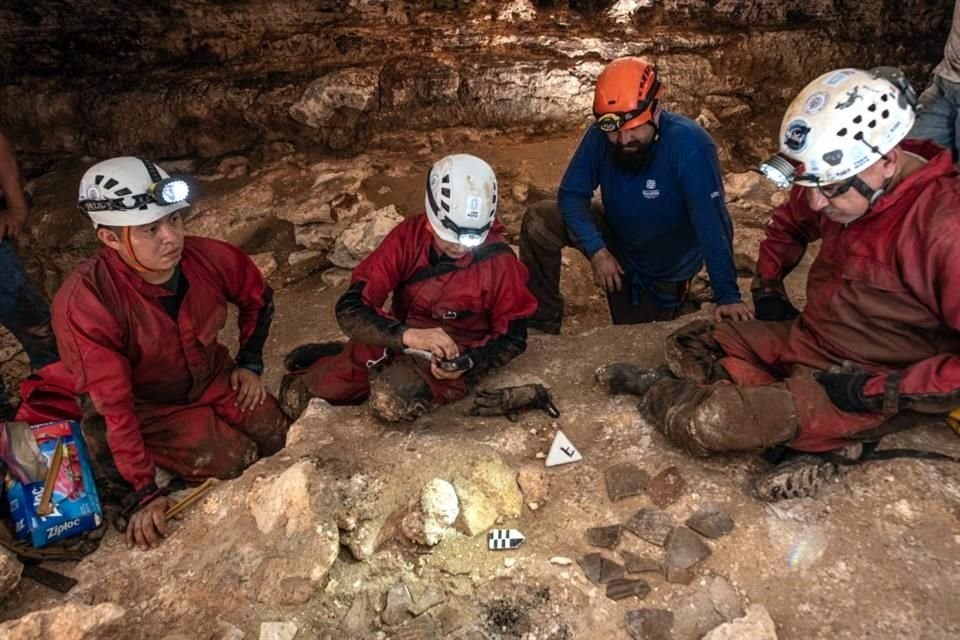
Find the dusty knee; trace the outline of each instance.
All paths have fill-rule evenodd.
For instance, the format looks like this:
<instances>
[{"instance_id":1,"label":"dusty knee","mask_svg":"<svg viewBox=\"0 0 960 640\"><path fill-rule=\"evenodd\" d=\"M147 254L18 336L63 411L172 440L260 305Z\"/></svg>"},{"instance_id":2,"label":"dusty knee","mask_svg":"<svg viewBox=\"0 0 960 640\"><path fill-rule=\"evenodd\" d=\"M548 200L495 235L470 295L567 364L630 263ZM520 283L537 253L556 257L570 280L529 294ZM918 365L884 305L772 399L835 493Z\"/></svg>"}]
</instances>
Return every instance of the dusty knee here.
<instances>
[{"instance_id":1,"label":"dusty knee","mask_svg":"<svg viewBox=\"0 0 960 640\"><path fill-rule=\"evenodd\" d=\"M388 422L408 421L413 420L427 412L432 404L432 395L428 386L412 367L400 362L390 364L382 371L371 377L369 398L368 403L372 413L377 417Z\"/></svg>"},{"instance_id":2,"label":"dusty knee","mask_svg":"<svg viewBox=\"0 0 960 640\"><path fill-rule=\"evenodd\" d=\"M782 384L758 387L742 387L730 384L715 384L686 418L686 428L690 436L703 449L712 452L760 450L790 441L796 436L800 422L798 410L791 393Z\"/></svg>"},{"instance_id":3,"label":"dusty knee","mask_svg":"<svg viewBox=\"0 0 960 640\"><path fill-rule=\"evenodd\" d=\"M686 325L668 336L665 342L665 358L671 372L679 378L701 383L711 383L728 377L718 363L719 359L724 356L723 349L713 337L714 327L712 322L705 320L697 320Z\"/></svg>"}]
</instances>

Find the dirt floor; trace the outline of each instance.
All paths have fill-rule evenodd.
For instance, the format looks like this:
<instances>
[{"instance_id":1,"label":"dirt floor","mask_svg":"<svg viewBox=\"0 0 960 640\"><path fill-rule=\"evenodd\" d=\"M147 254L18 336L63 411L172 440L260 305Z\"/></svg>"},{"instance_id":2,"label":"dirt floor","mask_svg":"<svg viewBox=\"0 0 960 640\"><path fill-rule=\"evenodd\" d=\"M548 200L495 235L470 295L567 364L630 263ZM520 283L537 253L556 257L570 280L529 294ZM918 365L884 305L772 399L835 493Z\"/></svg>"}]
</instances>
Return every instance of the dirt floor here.
<instances>
[{"instance_id":1,"label":"dirt floor","mask_svg":"<svg viewBox=\"0 0 960 640\"><path fill-rule=\"evenodd\" d=\"M815 498L765 505L749 495L750 481L766 464L748 455L694 461L669 445L639 417L634 397L610 397L593 383L593 372L601 365L622 359L654 367L662 361L662 338L686 320L639 327L609 327L604 299L592 284L587 260L572 250L565 254L564 288L569 310L562 336L531 335L527 352L484 386L539 380L549 385L562 415L556 421L541 413L525 413L519 422L464 417L469 400L439 410L406 427L385 427L370 420L363 407L337 408L336 423L294 453L316 455L334 442L346 456L369 451L383 452L383 468L432 464L424 452L477 445L492 447L511 467L540 469L555 432L560 428L583 454L582 462L547 469L545 498L501 525L522 530L527 542L514 551L488 552L484 535L446 540L431 551L400 545L388 546L365 562L354 561L345 550L330 570L327 586L296 605L239 604L248 585L206 585L205 596L190 597L174 615L156 604L196 577L171 572L147 554L122 549L118 535L109 532L101 550L79 565L58 565L58 570L77 576L82 584L68 598L87 603L114 601L129 610L126 638L228 638L209 622L221 616L252 639L258 637L260 620L289 620L299 625L299 638L432 637L399 635L376 620L385 593L397 580L442 590L462 624L449 638L627 638L624 613L635 608L669 608L686 631L674 637L697 637L710 628L690 617L718 616L693 606L718 575L730 581L740 605L759 602L769 611L781 639L960 638L960 487L960 467L954 464L909 460L878 462L855 467ZM664 551L626 532L614 552L590 547L584 537L587 528L626 522L638 509L653 507L647 494L610 502L603 483L606 468L630 461L652 475L674 465L686 484L678 500L665 508L680 524L702 504L718 504L736 524L731 534L708 542L713 554L695 568L691 584L670 584L659 574L643 574L652 588L646 599L610 600L583 575L575 560L597 550L620 562L623 550L659 559ZM319 272L295 280L284 266L270 279L276 291L276 317L265 349L267 388L277 389L284 354L299 343L340 339L332 308L343 288L324 285ZM508 176L527 175L528 201L550 195L580 134L573 133L539 142L470 140L463 150L479 154ZM370 178L362 187L377 206L393 203L403 213L421 212L425 153L410 176ZM190 543L214 538L214 527L190 514L164 556L182 568L192 555L204 567L204 550ZM0 622L61 602L64 598L26 579L1 605ZM940 423L885 440L884 446L909 446L960 455L960 439ZM260 237L249 252L273 250L281 266L294 248L289 224L279 222L270 238ZM292 465L288 451L251 469L238 483L251 486L256 478ZM794 300L800 304L806 263L788 281ZM516 210L505 216L508 229L517 230ZM557 555L574 560L568 567L550 562ZM403 489L410 481L398 472L395 482ZM368 619L350 627L350 615Z\"/></svg>"}]
</instances>

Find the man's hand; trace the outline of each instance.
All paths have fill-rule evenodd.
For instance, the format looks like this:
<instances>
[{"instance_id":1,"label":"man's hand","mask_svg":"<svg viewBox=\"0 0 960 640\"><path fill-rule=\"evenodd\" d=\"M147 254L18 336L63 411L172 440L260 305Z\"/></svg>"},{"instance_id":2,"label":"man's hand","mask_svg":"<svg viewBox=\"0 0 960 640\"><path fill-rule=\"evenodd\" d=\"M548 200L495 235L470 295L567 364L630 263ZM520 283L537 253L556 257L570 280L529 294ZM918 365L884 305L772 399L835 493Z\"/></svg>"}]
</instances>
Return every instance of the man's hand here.
<instances>
[{"instance_id":1,"label":"man's hand","mask_svg":"<svg viewBox=\"0 0 960 640\"><path fill-rule=\"evenodd\" d=\"M591 259L591 264L593 272L594 282L607 292L620 291L622 287L621 275L623 274L623 269L611 252L608 249L604 248L596 252Z\"/></svg>"},{"instance_id":2,"label":"man's hand","mask_svg":"<svg viewBox=\"0 0 960 640\"><path fill-rule=\"evenodd\" d=\"M739 303L735 303L723 305L718 305L715 310L715 321L720 322L725 320L738 321L754 320L754 315L744 303Z\"/></svg>"},{"instance_id":3,"label":"man's hand","mask_svg":"<svg viewBox=\"0 0 960 640\"><path fill-rule=\"evenodd\" d=\"M402 343L404 347L429 351L438 359L452 359L459 356L459 348L455 341L441 328L432 328L428 329L406 329L402 335Z\"/></svg>"},{"instance_id":4,"label":"man's hand","mask_svg":"<svg viewBox=\"0 0 960 640\"><path fill-rule=\"evenodd\" d=\"M27 219L27 209L15 209L11 208L0 212L0 241L5 238L16 239Z\"/></svg>"},{"instance_id":5,"label":"man's hand","mask_svg":"<svg viewBox=\"0 0 960 640\"><path fill-rule=\"evenodd\" d=\"M434 378L445 380L454 380L459 378L467 371L465 369L449 371L441 369L438 365L436 361L431 361L430 366L431 373Z\"/></svg>"},{"instance_id":6,"label":"man's hand","mask_svg":"<svg viewBox=\"0 0 960 640\"><path fill-rule=\"evenodd\" d=\"M145 551L158 546L169 533L164 515L166 511L171 505L170 499L164 495L153 500L130 517L126 530L126 541L129 548L136 546Z\"/></svg>"},{"instance_id":7,"label":"man's hand","mask_svg":"<svg viewBox=\"0 0 960 640\"><path fill-rule=\"evenodd\" d=\"M234 404L240 407L242 411L249 411L263 403L267 395L265 388L261 379L257 374L243 367L238 367L231 372L230 377L230 384L232 389L237 393Z\"/></svg>"}]
</instances>

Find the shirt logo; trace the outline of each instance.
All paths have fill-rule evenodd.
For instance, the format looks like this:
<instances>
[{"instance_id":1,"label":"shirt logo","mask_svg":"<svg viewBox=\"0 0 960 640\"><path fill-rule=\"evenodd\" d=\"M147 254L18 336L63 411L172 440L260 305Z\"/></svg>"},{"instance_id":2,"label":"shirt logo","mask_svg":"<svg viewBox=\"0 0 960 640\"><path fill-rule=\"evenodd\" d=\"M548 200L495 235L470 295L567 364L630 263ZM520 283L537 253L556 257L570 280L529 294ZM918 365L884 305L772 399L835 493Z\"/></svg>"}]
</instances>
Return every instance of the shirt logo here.
<instances>
[{"instance_id":1,"label":"shirt logo","mask_svg":"<svg viewBox=\"0 0 960 640\"><path fill-rule=\"evenodd\" d=\"M660 197L660 191L657 187L656 181L653 179L647 179L645 186L646 188L642 192L645 199L655 199Z\"/></svg>"}]
</instances>

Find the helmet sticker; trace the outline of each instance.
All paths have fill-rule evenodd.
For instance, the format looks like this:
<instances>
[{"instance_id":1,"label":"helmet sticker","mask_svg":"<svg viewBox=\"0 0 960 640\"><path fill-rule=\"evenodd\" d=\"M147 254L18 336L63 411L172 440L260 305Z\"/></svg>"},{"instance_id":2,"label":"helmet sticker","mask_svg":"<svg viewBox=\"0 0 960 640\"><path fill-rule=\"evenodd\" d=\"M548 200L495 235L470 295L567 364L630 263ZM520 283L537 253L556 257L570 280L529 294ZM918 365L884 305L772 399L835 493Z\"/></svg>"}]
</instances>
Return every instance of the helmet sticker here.
<instances>
[{"instance_id":1,"label":"helmet sticker","mask_svg":"<svg viewBox=\"0 0 960 640\"><path fill-rule=\"evenodd\" d=\"M101 200L101 193L96 185L89 185L86 192L86 199L91 200Z\"/></svg>"},{"instance_id":2,"label":"helmet sticker","mask_svg":"<svg viewBox=\"0 0 960 640\"><path fill-rule=\"evenodd\" d=\"M480 215L481 197L473 195L468 198L466 216L467 218L478 219Z\"/></svg>"},{"instance_id":3,"label":"helmet sticker","mask_svg":"<svg viewBox=\"0 0 960 640\"><path fill-rule=\"evenodd\" d=\"M839 165L843 158L843 153L841 149L838 149L825 153L822 157L825 162L831 166L835 166Z\"/></svg>"},{"instance_id":4,"label":"helmet sticker","mask_svg":"<svg viewBox=\"0 0 960 640\"><path fill-rule=\"evenodd\" d=\"M783 143L789 149L794 152L801 152L807 147L810 128L808 124L805 120L794 120L788 126L785 134Z\"/></svg>"},{"instance_id":5,"label":"helmet sticker","mask_svg":"<svg viewBox=\"0 0 960 640\"><path fill-rule=\"evenodd\" d=\"M439 176L435 173L431 173L430 178L430 185L431 189L436 189L439 183Z\"/></svg>"},{"instance_id":6,"label":"helmet sticker","mask_svg":"<svg viewBox=\"0 0 960 640\"><path fill-rule=\"evenodd\" d=\"M820 112L827 103L828 95L826 92L817 92L810 96L807 100L804 107L804 112L808 115L814 115Z\"/></svg>"},{"instance_id":7,"label":"helmet sticker","mask_svg":"<svg viewBox=\"0 0 960 640\"><path fill-rule=\"evenodd\" d=\"M838 71L825 80L824 83L829 86L836 86L840 84L850 76L854 74L856 70L850 69L843 69Z\"/></svg>"},{"instance_id":8,"label":"helmet sticker","mask_svg":"<svg viewBox=\"0 0 960 640\"><path fill-rule=\"evenodd\" d=\"M847 92L847 97L836 104L835 109L841 110L853 106L858 99L862 101L863 97L860 93L861 86L857 85L852 90Z\"/></svg>"}]
</instances>

